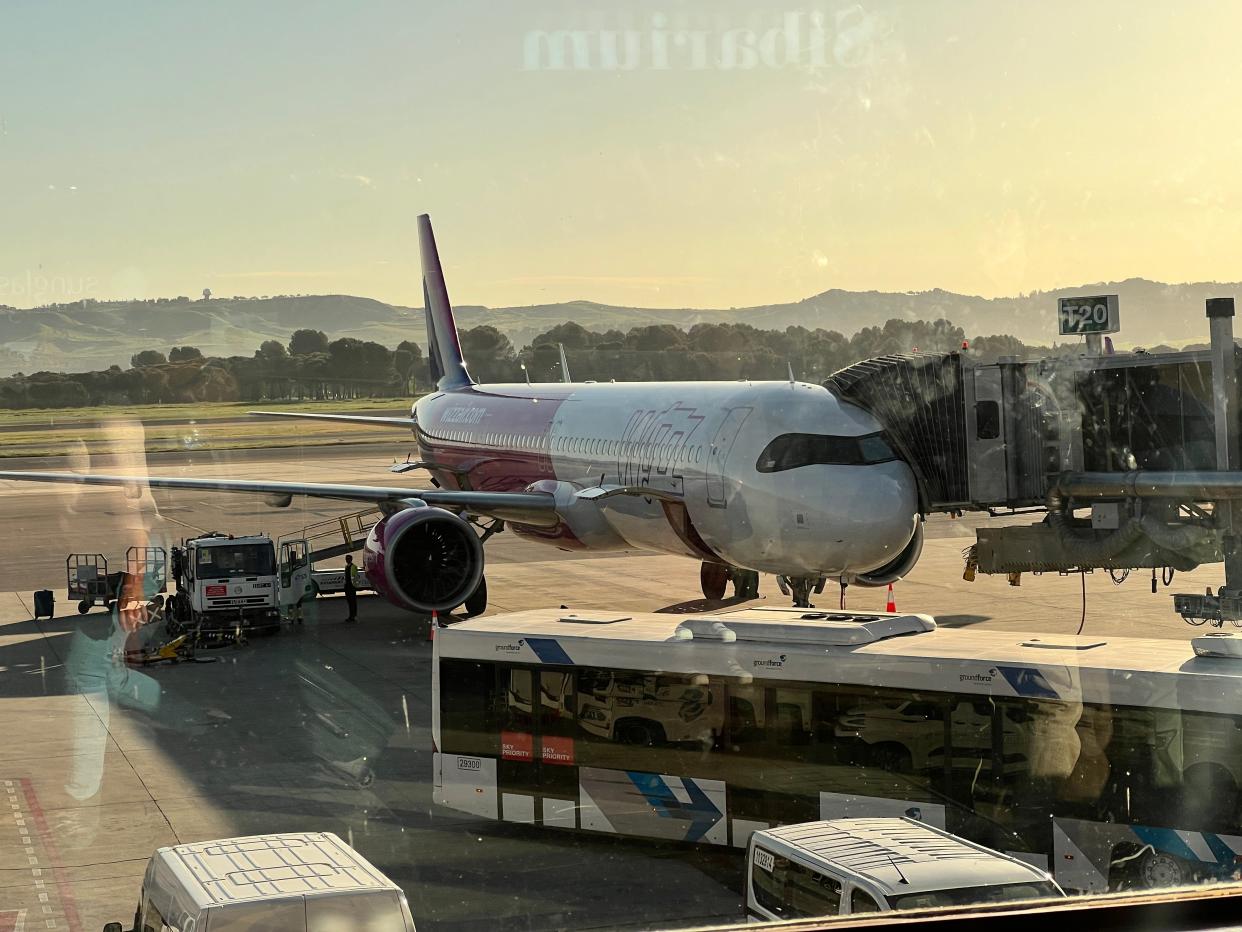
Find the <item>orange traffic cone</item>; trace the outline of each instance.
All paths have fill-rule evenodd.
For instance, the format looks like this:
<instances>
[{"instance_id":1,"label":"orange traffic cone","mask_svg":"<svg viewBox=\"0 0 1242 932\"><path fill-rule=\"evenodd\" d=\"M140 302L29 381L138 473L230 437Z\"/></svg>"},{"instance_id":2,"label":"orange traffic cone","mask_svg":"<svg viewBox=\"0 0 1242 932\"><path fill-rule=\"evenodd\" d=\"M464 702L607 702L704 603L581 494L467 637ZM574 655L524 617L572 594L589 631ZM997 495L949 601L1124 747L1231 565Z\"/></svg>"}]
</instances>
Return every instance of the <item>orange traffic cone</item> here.
<instances>
[{"instance_id":1,"label":"orange traffic cone","mask_svg":"<svg viewBox=\"0 0 1242 932\"><path fill-rule=\"evenodd\" d=\"M893 585L890 583L887 588L887 602L885 611L891 613L896 612L896 608L893 589Z\"/></svg>"},{"instance_id":2,"label":"orange traffic cone","mask_svg":"<svg viewBox=\"0 0 1242 932\"><path fill-rule=\"evenodd\" d=\"M432 611L427 642L434 642L436 633L439 626L437 609Z\"/></svg>"}]
</instances>

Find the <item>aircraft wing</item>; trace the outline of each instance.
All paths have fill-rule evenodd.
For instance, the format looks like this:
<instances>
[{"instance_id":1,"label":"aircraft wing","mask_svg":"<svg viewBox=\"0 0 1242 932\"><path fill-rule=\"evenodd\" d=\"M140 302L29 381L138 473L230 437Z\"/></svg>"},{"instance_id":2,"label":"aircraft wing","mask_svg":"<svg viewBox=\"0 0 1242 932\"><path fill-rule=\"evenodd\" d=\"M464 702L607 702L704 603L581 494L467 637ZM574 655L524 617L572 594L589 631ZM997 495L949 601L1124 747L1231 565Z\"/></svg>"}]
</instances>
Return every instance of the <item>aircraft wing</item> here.
<instances>
[{"instance_id":1,"label":"aircraft wing","mask_svg":"<svg viewBox=\"0 0 1242 932\"><path fill-rule=\"evenodd\" d=\"M252 416L280 418L296 418L362 424L371 426L398 427L412 430L418 423L414 418L406 417L392 417L294 412L251 411L247 414Z\"/></svg>"},{"instance_id":2,"label":"aircraft wing","mask_svg":"<svg viewBox=\"0 0 1242 932\"><path fill-rule=\"evenodd\" d=\"M259 494L268 496L274 506L287 504L283 499L294 495L399 506L412 500L482 517L491 517L523 524L551 527L559 522L553 497L548 493L455 491L451 490L293 482L131 476L61 472L0 471L0 480L7 480L129 487L142 487Z\"/></svg>"}]
</instances>

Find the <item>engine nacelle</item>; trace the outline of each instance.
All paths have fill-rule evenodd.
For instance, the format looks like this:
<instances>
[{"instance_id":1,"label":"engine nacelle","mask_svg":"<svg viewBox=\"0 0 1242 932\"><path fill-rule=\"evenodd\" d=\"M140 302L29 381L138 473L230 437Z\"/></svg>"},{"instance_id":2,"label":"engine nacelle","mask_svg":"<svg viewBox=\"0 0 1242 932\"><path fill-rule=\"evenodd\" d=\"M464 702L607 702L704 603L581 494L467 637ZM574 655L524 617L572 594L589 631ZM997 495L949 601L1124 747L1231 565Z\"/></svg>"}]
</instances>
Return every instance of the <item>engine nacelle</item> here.
<instances>
[{"instance_id":1,"label":"engine nacelle","mask_svg":"<svg viewBox=\"0 0 1242 932\"><path fill-rule=\"evenodd\" d=\"M889 563L874 570L854 575L851 580L852 584L864 587L882 587L898 581L912 571L921 554L924 541L923 521L916 522L915 532L909 543L896 558Z\"/></svg>"},{"instance_id":2,"label":"engine nacelle","mask_svg":"<svg viewBox=\"0 0 1242 932\"><path fill-rule=\"evenodd\" d=\"M474 593L482 578L484 565L483 549L477 534L469 523L449 511L425 505L415 505L384 518L371 529L365 546L363 561L368 584L394 605L416 612L449 611L461 605Z\"/></svg>"}]
</instances>

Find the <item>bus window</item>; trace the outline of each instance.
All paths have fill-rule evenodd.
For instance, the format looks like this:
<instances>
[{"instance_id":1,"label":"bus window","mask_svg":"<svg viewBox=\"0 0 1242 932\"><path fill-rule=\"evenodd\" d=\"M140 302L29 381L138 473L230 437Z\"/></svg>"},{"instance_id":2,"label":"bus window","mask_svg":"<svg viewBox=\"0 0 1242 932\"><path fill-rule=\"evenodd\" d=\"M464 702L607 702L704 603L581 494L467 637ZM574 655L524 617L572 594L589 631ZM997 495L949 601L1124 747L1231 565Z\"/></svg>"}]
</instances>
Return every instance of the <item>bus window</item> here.
<instances>
[{"instance_id":1,"label":"bus window","mask_svg":"<svg viewBox=\"0 0 1242 932\"><path fill-rule=\"evenodd\" d=\"M620 671L582 670L579 675L577 730L579 763L588 766L688 775L693 767L693 761L711 751L721 733L725 718L722 688L707 681L706 677Z\"/></svg>"},{"instance_id":2,"label":"bus window","mask_svg":"<svg viewBox=\"0 0 1242 932\"><path fill-rule=\"evenodd\" d=\"M439 669L441 737L442 749L446 753L496 756L499 751L499 718L496 699L496 671L493 664L458 660L443 660Z\"/></svg>"},{"instance_id":3,"label":"bus window","mask_svg":"<svg viewBox=\"0 0 1242 932\"><path fill-rule=\"evenodd\" d=\"M1081 703L1071 701L1031 700L1024 703L1031 719L1026 725L1029 735L1029 768L1031 779L1065 778L1073 771L1081 752L1081 740L1076 727L1083 711Z\"/></svg>"},{"instance_id":4,"label":"bus window","mask_svg":"<svg viewBox=\"0 0 1242 932\"><path fill-rule=\"evenodd\" d=\"M810 744L812 722L811 693L808 689L776 688L774 692L775 716L771 729L773 742L780 747L798 748Z\"/></svg>"},{"instance_id":5,"label":"bus window","mask_svg":"<svg viewBox=\"0 0 1242 932\"><path fill-rule=\"evenodd\" d=\"M534 694L533 674L530 669L520 668L510 668L502 671L502 681L504 685L504 699L502 711L502 729L506 731L518 731L528 733L533 732Z\"/></svg>"},{"instance_id":6,"label":"bus window","mask_svg":"<svg viewBox=\"0 0 1242 932\"><path fill-rule=\"evenodd\" d=\"M728 750L737 753L762 753L766 750L764 741L765 707L765 689L761 686L741 685L728 688Z\"/></svg>"},{"instance_id":7,"label":"bus window","mask_svg":"<svg viewBox=\"0 0 1242 932\"><path fill-rule=\"evenodd\" d=\"M541 671L539 676L540 682L540 719L541 733L546 736L555 735L572 738L574 729L575 700L573 674L550 671Z\"/></svg>"}]
</instances>

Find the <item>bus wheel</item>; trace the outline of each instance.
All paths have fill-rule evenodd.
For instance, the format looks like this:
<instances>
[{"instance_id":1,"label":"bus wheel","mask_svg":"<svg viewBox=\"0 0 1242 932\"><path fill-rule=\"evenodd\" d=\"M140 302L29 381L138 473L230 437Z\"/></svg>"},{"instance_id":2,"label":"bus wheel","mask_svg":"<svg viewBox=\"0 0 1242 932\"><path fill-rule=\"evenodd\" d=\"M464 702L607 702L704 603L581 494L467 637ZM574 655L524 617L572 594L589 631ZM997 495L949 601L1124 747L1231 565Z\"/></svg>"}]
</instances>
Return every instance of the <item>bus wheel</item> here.
<instances>
[{"instance_id":1,"label":"bus wheel","mask_svg":"<svg viewBox=\"0 0 1242 932\"><path fill-rule=\"evenodd\" d=\"M704 598L715 601L723 599L726 589L730 573L728 568L722 564L705 561L701 564L700 577L701 588Z\"/></svg>"},{"instance_id":2,"label":"bus wheel","mask_svg":"<svg viewBox=\"0 0 1242 932\"><path fill-rule=\"evenodd\" d=\"M474 592L466 601L463 606L467 617L475 617L481 615L486 611L487 603L487 586L485 577L481 577L478 585Z\"/></svg>"},{"instance_id":3,"label":"bus wheel","mask_svg":"<svg viewBox=\"0 0 1242 932\"><path fill-rule=\"evenodd\" d=\"M1189 878L1180 860L1171 854L1150 849L1141 857L1138 869L1138 875L1142 886L1147 889L1154 889L1180 886L1186 883Z\"/></svg>"}]
</instances>

